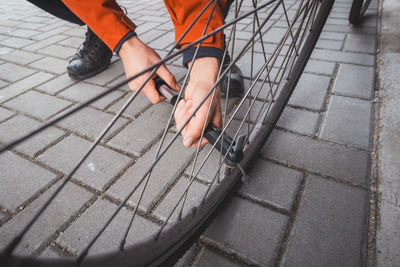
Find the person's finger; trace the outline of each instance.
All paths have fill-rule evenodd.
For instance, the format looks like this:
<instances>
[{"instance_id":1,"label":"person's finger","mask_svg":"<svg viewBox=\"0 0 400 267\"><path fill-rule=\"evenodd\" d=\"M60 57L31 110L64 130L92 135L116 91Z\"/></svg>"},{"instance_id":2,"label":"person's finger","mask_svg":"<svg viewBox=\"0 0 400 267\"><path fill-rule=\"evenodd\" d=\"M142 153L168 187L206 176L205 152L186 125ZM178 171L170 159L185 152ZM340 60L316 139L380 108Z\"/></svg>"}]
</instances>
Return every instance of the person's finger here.
<instances>
[{"instance_id":1,"label":"person's finger","mask_svg":"<svg viewBox=\"0 0 400 267\"><path fill-rule=\"evenodd\" d=\"M158 76L162 79L175 91L180 91L180 87L175 78L173 74L169 71L167 67L163 64L164 65L161 65L157 71Z\"/></svg>"},{"instance_id":2,"label":"person's finger","mask_svg":"<svg viewBox=\"0 0 400 267\"><path fill-rule=\"evenodd\" d=\"M164 100L165 98L160 96L155 87L155 83L153 79L150 79L142 90L152 104L156 104Z\"/></svg>"}]
</instances>

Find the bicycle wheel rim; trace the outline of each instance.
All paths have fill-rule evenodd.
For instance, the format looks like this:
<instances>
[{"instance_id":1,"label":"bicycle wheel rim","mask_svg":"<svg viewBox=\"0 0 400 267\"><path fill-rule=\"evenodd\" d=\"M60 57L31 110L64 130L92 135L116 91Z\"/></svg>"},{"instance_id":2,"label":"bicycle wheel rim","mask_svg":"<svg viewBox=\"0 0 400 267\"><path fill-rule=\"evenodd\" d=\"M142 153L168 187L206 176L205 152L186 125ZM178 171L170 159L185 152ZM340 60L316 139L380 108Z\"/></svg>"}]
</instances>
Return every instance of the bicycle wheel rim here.
<instances>
[{"instance_id":1,"label":"bicycle wheel rim","mask_svg":"<svg viewBox=\"0 0 400 267\"><path fill-rule=\"evenodd\" d=\"M117 251L94 257L87 257L81 264L72 259L63 259L59 260L12 256L9 260L12 266L53 266L56 264L60 266L99 266L100 263L105 266L157 266L169 259L194 234L198 232L201 227L214 216L217 209L227 196L232 193L232 190L239 181L240 183L241 171L237 167L231 171L230 175L222 180L217 187L212 188L208 195L207 200L194 209L179 221L172 224L168 224L156 240L156 236L151 236L133 245L128 245L124 251ZM245 157L241 165L246 168L250 167L252 162L272 131L278 119L289 99L297 83L317 40L332 6L334 1L323 0L319 8L312 25L311 31L307 36L302 46L301 52L292 66L287 82L283 86L279 95L265 119L254 126L256 130L249 136L250 144L246 146L244 151Z\"/></svg>"}]
</instances>

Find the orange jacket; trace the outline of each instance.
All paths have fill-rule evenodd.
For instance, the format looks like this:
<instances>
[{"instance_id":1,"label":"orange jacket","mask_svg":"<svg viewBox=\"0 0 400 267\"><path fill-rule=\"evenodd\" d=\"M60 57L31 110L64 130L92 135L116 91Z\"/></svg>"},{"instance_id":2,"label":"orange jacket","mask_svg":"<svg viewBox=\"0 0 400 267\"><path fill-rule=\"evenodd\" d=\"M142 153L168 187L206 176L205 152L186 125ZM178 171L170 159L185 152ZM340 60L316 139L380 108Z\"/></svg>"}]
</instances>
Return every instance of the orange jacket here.
<instances>
[{"instance_id":1,"label":"orange jacket","mask_svg":"<svg viewBox=\"0 0 400 267\"><path fill-rule=\"evenodd\" d=\"M136 28L135 24L126 16L118 5L114 0L62 0L67 7L89 26L94 33L99 36L113 52L121 39L132 30ZM182 34L208 2L203 0L163 0L169 12L175 27L175 41L177 41ZM179 45L179 49L187 44L198 39L201 35L205 26L213 4L211 4L193 27L188 33ZM206 33L210 32L223 24L224 17L223 15L227 0L218 0L215 10L208 27ZM214 47L220 49L224 49L224 40L223 33L219 32L218 34L203 41L201 46L205 46Z\"/></svg>"}]
</instances>

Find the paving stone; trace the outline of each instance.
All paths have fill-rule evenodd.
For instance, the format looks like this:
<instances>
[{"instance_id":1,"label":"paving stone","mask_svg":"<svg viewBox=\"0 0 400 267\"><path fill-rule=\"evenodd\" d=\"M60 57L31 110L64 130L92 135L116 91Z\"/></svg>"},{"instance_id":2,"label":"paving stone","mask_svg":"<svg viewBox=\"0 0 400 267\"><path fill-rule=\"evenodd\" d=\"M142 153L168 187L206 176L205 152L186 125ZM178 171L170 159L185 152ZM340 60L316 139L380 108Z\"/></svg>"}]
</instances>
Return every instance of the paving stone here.
<instances>
[{"instance_id":1,"label":"paving stone","mask_svg":"<svg viewBox=\"0 0 400 267\"><path fill-rule=\"evenodd\" d=\"M34 43L34 41L27 39L15 37L11 37L0 41L0 45L5 46L16 48L21 48L25 46L27 46L33 43Z\"/></svg>"},{"instance_id":2,"label":"paving stone","mask_svg":"<svg viewBox=\"0 0 400 267\"><path fill-rule=\"evenodd\" d=\"M310 59L307 64L304 71L306 73L317 74L328 75L330 76L334 74L335 68L336 63L330 62L325 61L315 60Z\"/></svg>"},{"instance_id":3,"label":"paving stone","mask_svg":"<svg viewBox=\"0 0 400 267\"><path fill-rule=\"evenodd\" d=\"M224 258L222 256L207 249L204 249L204 253L202 254L200 259L196 262L197 266L208 267L212 267L216 266L223 267L235 267L246 266L236 262L234 262Z\"/></svg>"},{"instance_id":4,"label":"paving stone","mask_svg":"<svg viewBox=\"0 0 400 267\"><path fill-rule=\"evenodd\" d=\"M166 33L166 31L162 31L157 29L151 29L139 36L140 40L144 41L143 42L148 44L154 40L158 38L164 34Z\"/></svg>"},{"instance_id":5,"label":"paving stone","mask_svg":"<svg viewBox=\"0 0 400 267\"><path fill-rule=\"evenodd\" d=\"M76 50L76 49L59 45L54 44L52 45L51 45L42 50L42 53L50 56L65 59L67 59L71 57L75 54Z\"/></svg>"},{"instance_id":6,"label":"paving stone","mask_svg":"<svg viewBox=\"0 0 400 267\"><path fill-rule=\"evenodd\" d=\"M188 149L183 146L181 137L178 137L177 139L154 168L146 190L143 196L142 203L138 206L146 210L153 202L158 201L160 197L168 188L187 165L194 150L193 148ZM134 164L109 190L111 194L121 199L125 198L136 185L147 171L154 159L158 148L158 144L155 144L150 151L149 151ZM144 183L142 183L130 199L130 204L136 204ZM173 136L172 134L168 134L164 143L163 150L166 144L171 140Z\"/></svg>"},{"instance_id":7,"label":"paving stone","mask_svg":"<svg viewBox=\"0 0 400 267\"><path fill-rule=\"evenodd\" d=\"M374 53L376 48L376 36L372 35L349 34L348 34L347 39L345 43L344 50L347 51L355 52L370 53Z\"/></svg>"},{"instance_id":8,"label":"paving stone","mask_svg":"<svg viewBox=\"0 0 400 267\"><path fill-rule=\"evenodd\" d=\"M122 115L132 118L132 119L137 117L143 110L151 105L151 103L145 95L139 94L138 94L135 99L127 108ZM111 106L108 110L113 112L116 113L120 110L127 101L132 94L127 94L120 100Z\"/></svg>"},{"instance_id":9,"label":"paving stone","mask_svg":"<svg viewBox=\"0 0 400 267\"><path fill-rule=\"evenodd\" d=\"M72 105L71 102L41 93L33 91L29 91L22 95L7 102L4 106L26 113L44 120L48 118L52 115Z\"/></svg>"},{"instance_id":10,"label":"paving stone","mask_svg":"<svg viewBox=\"0 0 400 267\"><path fill-rule=\"evenodd\" d=\"M9 118L15 114L15 113L9 110L2 108L0 108L0 122L5 120ZM1 124L0 126L1 128Z\"/></svg>"},{"instance_id":11,"label":"paving stone","mask_svg":"<svg viewBox=\"0 0 400 267\"><path fill-rule=\"evenodd\" d=\"M172 32L167 32L167 33L156 39L148 45L154 49L171 49L173 44L174 44L174 38L175 34Z\"/></svg>"},{"instance_id":12,"label":"paving stone","mask_svg":"<svg viewBox=\"0 0 400 267\"><path fill-rule=\"evenodd\" d=\"M206 161L202 167L201 166L206 158L212 146L208 144L200 151L193 173L194 176L197 173L197 178L210 183L213 181L219 167L222 162L221 154L215 149L212 151L209 157ZM189 165L189 167L185 170L185 174L189 176L191 175L194 162ZM225 167L222 165L220 173L220 178L222 178ZM199 172L200 166L201 168Z\"/></svg>"},{"instance_id":13,"label":"paving stone","mask_svg":"<svg viewBox=\"0 0 400 267\"><path fill-rule=\"evenodd\" d=\"M332 96L328 108L327 114L322 127L321 138L327 140L349 145L351 145L368 150L371 149L371 133L372 127L371 123L372 115L372 104L368 101L361 100L338 96Z\"/></svg>"},{"instance_id":14,"label":"paving stone","mask_svg":"<svg viewBox=\"0 0 400 267\"><path fill-rule=\"evenodd\" d=\"M238 192L247 195L256 200L265 203L290 211L295 200L298 188L302 178L302 174L298 171L258 159L249 172L249 181L241 185Z\"/></svg>"},{"instance_id":15,"label":"paving stone","mask_svg":"<svg viewBox=\"0 0 400 267\"><path fill-rule=\"evenodd\" d=\"M39 31L28 29L18 29L16 30L11 32L10 35L17 37L25 38L29 38L33 36L42 33Z\"/></svg>"},{"instance_id":16,"label":"paving stone","mask_svg":"<svg viewBox=\"0 0 400 267\"><path fill-rule=\"evenodd\" d=\"M106 70L91 78L85 80L88 82L94 84L103 86L105 85L119 76L125 74L123 66L122 61L118 61L110 65Z\"/></svg>"},{"instance_id":17,"label":"paving stone","mask_svg":"<svg viewBox=\"0 0 400 267\"><path fill-rule=\"evenodd\" d=\"M359 66L346 64L342 64L339 68L339 71L332 91L333 93L348 96L361 98L370 100L372 98L374 87L374 68L370 67Z\"/></svg>"},{"instance_id":18,"label":"paving stone","mask_svg":"<svg viewBox=\"0 0 400 267\"><path fill-rule=\"evenodd\" d=\"M363 65L368 66L374 66L375 62L375 59L373 55L363 54L358 53L328 50L321 49L315 48L311 56L312 59L323 60L346 63Z\"/></svg>"},{"instance_id":19,"label":"paving stone","mask_svg":"<svg viewBox=\"0 0 400 267\"><path fill-rule=\"evenodd\" d=\"M327 49L336 50L340 50L342 47L343 42L342 41L330 40L324 40L322 39L318 41L316 45L316 48Z\"/></svg>"},{"instance_id":20,"label":"paving stone","mask_svg":"<svg viewBox=\"0 0 400 267\"><path fill-rule=\"evenodd\" d=\"M328 77L305 73L301 77L289 101L289 104L295 106L299 107L303 107L318 111L322 109L324 102L325 97L327 93L330 81L330 78Z\"/></svg>"},{"instance_id":21,"label":"paving stone","mask_svg":"<svg viewBox=\"0 0 400 267\"><path fill-rule=\"evenodd\" d=\"M27 134L33 130L38 128L42 123L39 122L24 116L19 115L1 124L0 125L0 141L4 143L10 142L16 138ZM32 137L26 141L20 144L15 147L18 151L21 151L26 154L33 157L35 153L42 149L54 141L62 136L64 132L60 130L53 127L51 127L38 134Z\"/></svg>"},{"instance_id":22,"label":"paving stone","mask_svg":"<svg viewBox=\"0 0 400 267\"><path fill-rule=\"evenodd\" d=\"M32 62L42 57L43 56L39 55L29 52L21 50L14 50L10 52L5 54L1 54L0 58L6 61L8 61L22 65L24 65Z\"/></svg>"},{"instance_id":23,"label":"paving stone","mask_svg":"<svg viewBox=\"0 0 400 267\"><path fill-rule=\"evenodd\" d=\"M56 35L49 38L39 41L33 43L23 48L24 50L33 51L40 51L44 48L50 45L65 39L68 37L64 35Z\"/></svg>"},{"instance_id":24,"label":"paving stone","mask_svg":"<svg viewBox=\"0 0 400 267\"><path fill-rule=\"evenodd\" d=\"M220 243L225 247L232 249L242 254L263 266L271 266L277 256L278 252L284 233L288 219L288 217L247 201L236 198L233 198L229 203L214 220L212 225L206 230L205 235L210 238ZM255 246L255 244L268 244L268 246Z\"/></svg>"},{"instance_id":25,"label":"paving stone","mask_svg":"<svg viewBox=\"0 0 400 267\"><path fill-rule=\"evenodd\" d=\"M58 123L61 127L69 129L72 131L75 131L90 138L94 139L99 136L102 131L108 124L114 116L110 114L90 108L84 108L79 111L73 114L62 120ZM125 118L119 118L117 121L105 136L106 139L116 131L128 122Z\"/></svg>"},{"instance_id":26,"label":"paving stone","mask_svg":"<svg viewBox=\"0 0 400 267\"><path fill-rule=\"evenodd\" d=\"M369 154L363 151L349 149L339 145L325 143L320 141L290 133L275 130L269 138L262 151L262 155L268 158L303 168L307 170L342 179L346 181L368 187L369 183L369 177L370 159Z\"/></svg>"},{"instance_id":27,"label":"paving stone","mask_svg":"<svg viewBox=\"0 0 400 267\"><path fill-rule=\"evenodd\" d=\"M36 87L36 89L50 94L56 94L60 91L78 82L70 78L68 74L63 74L43 84Z\"/></svg>"},{"instance_id":28,"label":"paving stone","mask_svg":"<svg viewBox=\"0 0 400 267\"><path fill-rule=\"evenodd\" d=\"M325 25L323 30L341 32L345 33L364 34L376 35L377 32L376 27L349 27L346 25ZM349 10L347 7L347 12L348 14Z\"/></svg>"},{"instance_id":29,"label":"paving stone","mask_svg":"<svg viewBox=\"0 0 400 267\"><path fill-rule=\"evenodd\" d=\"M59 42L57 43L64 46L65 46L74 47L72 48L78 49L79 46L83 43L85 39L84 38L74 37L70 37L66 39Z\"/></svg>"},{"instance_id":30,"label":"paving stone","mask_svg":"<svg viewBox=\"0 0 400 267\"><path fill-rule=\"evenodd\" d=\"M125 128L108 142L111 145L120 149L134 154L135 155L140 156L155 140L161 136L168 121L172 108L171 104L161 103L160 104L154 105L140 116L139 118Z\"/></svg>"},{"instance_id":31,"label":"paving stone","mask_svg":"<svg viewBox=\"0 0 400 267\"><path fill-rule=\"evenodd\" d=\"M45 57L43 58L28 65L28 66L39 69L40 70L46 71L50 73L57 74L61 74L66 72L66 67L69 61L51 57Z\"/></svg>"},{"instance_id":32,"label":"paving stone","mask_svg":"<svg viewBox=\"0 0 400 267\"><path fill-rule=\"evenodd\" d=\"M21 243L16 249L16 254L21 255L27 255L31 254L53 234L60 227L89 200L91 194L87 191L69 182L60 193L27 233ZM59 184L59 183L53 186L23 210L15 217L0 228L0 247L2 248L15 237L43 205L47 201L51 194Z\"/></svg>"},{"instance_id":33,"label":"paving stone","mask_svg":"<svg viewBox=\"0 0 400 267\"><path fill-rule=\"evenodd\" d=\"M41 72L38 72L28 77L1 89L0 92L0 103L9 100L9 99L18 95L44 82L54 77L52 76L54 75Z\"/></svg>"},{"instance_id":34,"label":"paving stone","mask_svg":"<svg viewBox=\"0 0 400 267\"><path fill-rule=\"evenodd\" d=\"M117 209L117 206L105 200L99 199L74 222L67 230L62 233L56 241L70 250L78 254L81 252L90 241L104 225L109 216ZM126 230L126 228L132 216L132 211L122 208L118 214L89 251L89 255L98 255L107 252L118 250L120 240L121 240ZM145 238L156 232L159 228L159 226L144 218L136 214L131 230L128 235L126 244L127 246Z\"/></svg>"},{"instance_id":35,"label":"paving stone","mask_svg":"<svg viewBox=\"0 0 400 267\"><path fill-rule=\"evenodd\" d=\"M126 80L126 76L125 75L121 75L121 76L111 82L107 84L107 87L112 87L120 83L121 82ZM121 86L120 85L119 90L120 90L128 92L132 92L131 91L128 85L129 84L126 84Z\"/></svg>"},{"instance_id":36,"label":"paving stone","mask_svg":"<svg viewBox=\"0 0 400 267\"><path fill-rule=\"evenodd\" d=\"M93 98L107 90L107 88L83 82L75 84L69 88L60 93L59 96L79 102L83 102ZM91 104L93 106L100 109L103 109L112 103L117 99L122 96L122 93L118 91L115 91L105 96Z\"/></svg>"},{"instance_id":37,"label":"paving stone","mask_svg":"<svg viewBox=\"0 0 400 267\"><path fill-rule=\"evenodd\" d=\"M367 191L326 180L320 178L315 176L310 176L307 180L293 228L288 241L286 253L282 258L282 266L365 266L369 208L368 205L369 196Z\"/></svg>"},{"instance_id":38,"label":"paving stone","mask_svg":"<svg viewBox=\"0 0 400 267\"><path fill-rule=\"evenodd\" d=\"M8 85L10 84L4 81L0 80L0 88L2 88Z\"/></svg>"},{"instance_id":39,"label":"paving stone","mask_svg":"<svg viewBox=\"0 0 400 267\"><path fill-rule=\"evenodd\" d=\"M7 63L0 65L0 79L2 79L8 82L12 83L31 75L36 72L36 71L29 68L19 66L12 63Z\"/></svg>"},{"instance_id":40,"label":"paving stone","mask_svg":"<svg viewBox=\"0 0 400 267\"><path fill-rule=\"evenodd\" d=\"M59 254L55 250L50 247L48 247L41 255L41 257L50 258L61 258Z\"/></svg>"},{"instance_id":41,"label":"paving stone","mask_svg":"<svg viewBox=\"0 0 400 267\"><path fill-rule=\"evenodd\" d=\"M1 182L0 193L0 206L4 207L11 211L15 211L20 205L35 194L55 178L57 178L55 174L25 159L10 152L5 152L0 157Z\"/></svg>"},{"instance_id":42,"label":"paving stone","mask_svg":"<svg viewBox=\"0 0 400 267\"><path fill-rule=\"evenodd\" d=\"M48 30L43 33L33 36L32 39L37 40L43 40L53 36L56 35L63 33L71 28L69 27L63 26L61 27L57 27L51 30Z\"/></svg>"},{"instance_id":43,"label":"paving stone","mask_svg":"<svg viewBox=\"0 0 400 267\"><path fill-rule=\"evenodd\" d=\"M137 27L137 29L135 29L135 32L137 32L139 36L140 36L145 33L149 30L150 30L157 27L158 30L160 24L159 22L149 21L147 22L146 22Z\"/></svg>"},{"instance_id":44,"label":"paving stone","mask_svg":"<svg viewBox=\"0 0 400 267\"><path fill-rule=\"evenodd\" d=\"M74 175L75 178L99 190L102 190L103 186L124 169L130 163L131 159L121 154L105 148L101 146L97 146ZM91 145L91 143L81 138L71 135L49 149L38 157L39 160L67 174L71 171L77 162L87 151ZM69 154L68 158L65 157Z\"/></svg>"},{"instance_id":45,"label":"paving stone","mask_svg":"<svg viewBox=\"0 0 400 267\"><path fill-rule=\"evenodd\" d=\"M159 216L164 222L173 210L178 201L184 193L188 185L190 180L186 178L182 177L161 202L153 213ZM196 181L193 181L189 188L188 192L186 196L186 200L182 215L185 216L190 210L193 206L197 206L203 198L207 190L208 186L207 186ZM175 210L173 214L170 219L172 221L176 221L177 219L182 205L180 204Z\"/></svg>"},{"instance_id":46,"label":"paving stone","mask_svg":"<svg viewBox=\"0 0 400 267\"><path fill-rule=\"evenodd\" d=\"M312 112L298 109L294 109L289 107L286 107L283 112L277 124L277 126L281 127L285 129L303 134L312 136L315 132L320 114Z\"/></svg>"}]
</instances>

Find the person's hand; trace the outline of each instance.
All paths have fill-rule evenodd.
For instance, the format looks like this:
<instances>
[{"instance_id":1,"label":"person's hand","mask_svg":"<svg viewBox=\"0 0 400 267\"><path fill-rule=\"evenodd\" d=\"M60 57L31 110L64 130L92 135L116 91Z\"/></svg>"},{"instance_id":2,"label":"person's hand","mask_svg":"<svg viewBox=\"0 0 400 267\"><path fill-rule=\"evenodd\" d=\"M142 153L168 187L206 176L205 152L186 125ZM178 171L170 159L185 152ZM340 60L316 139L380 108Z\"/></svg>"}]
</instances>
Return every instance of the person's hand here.
<instances>
[{"instance_id":1,"label":"person's hand","mask_svg":"<svg viewBox=\"0 0 400 267\"><path fill-rule=\"evenodd\" d=\"M136 74L151 65L158 62L160 59L159 55L152 49L145 44L136 36L134 36L123 43L119 52L119 56L121 57L126 75L128 78ZM150 79L141 91L140 93L145 94L151 102L151 103L156 104L164 100L165 98L159 95L155 87L154 79ZM166 82L173 90L178 91L180 90L180 88L171 72L162 64L155 73ZM129 86L132 91L136 91L146 79L150 73L150 71L129 82Z\"/></svg>"},{"instance_id":2,"label":"person's hand","mask_svg":"<svg viewBox=\"0 0 400 267\"><path fill-rule=\"evenodd\" d=\"M180 129L186 121L208 93L210 89L215 82L217 78L219 67L219 62L216 58L210 57L195 59L193 68L190 75L190 79L185 92L185 99L182 99L178 104L175 113L175 118L177 129ZM208 142L205 138L200 142L200 136L207 118L208 111L212 97L212 92L210 95L194 116L185 127L181 133L183 138L183 143L186 147L204 145ZM222 127L222 120L220 104L220 98L219 85L216 90L207 122L218 128Z\"/></svg>"}]
</instances>

